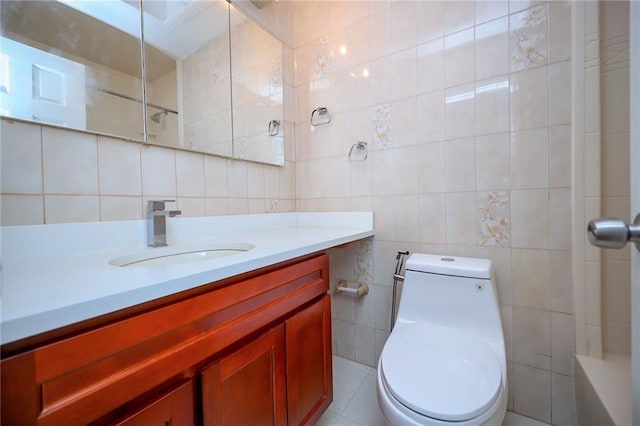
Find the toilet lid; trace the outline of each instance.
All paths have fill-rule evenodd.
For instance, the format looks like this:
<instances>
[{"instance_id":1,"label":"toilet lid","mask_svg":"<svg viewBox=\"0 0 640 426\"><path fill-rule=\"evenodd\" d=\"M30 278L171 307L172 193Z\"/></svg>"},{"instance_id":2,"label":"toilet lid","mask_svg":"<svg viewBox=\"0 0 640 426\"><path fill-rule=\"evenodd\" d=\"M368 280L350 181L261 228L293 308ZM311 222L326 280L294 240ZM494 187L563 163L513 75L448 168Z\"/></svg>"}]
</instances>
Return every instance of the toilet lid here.
<instances>
[{"instance_id":1,"label":"toilet lid","mask_svg":"<svg viewBox=\"0 0 640 426\"><path fill-rule=\"evenodd\" d=\"M381 354L380 363L382 375L392 395L404 405L417 412L436 419L452 421L461 421L473 418L487 411L499 396L502 382L500 365L496 355L483 341L470 335L444 327L416 323L414 324L398 324L389 337Z\"/></svg>"}]
</instances>

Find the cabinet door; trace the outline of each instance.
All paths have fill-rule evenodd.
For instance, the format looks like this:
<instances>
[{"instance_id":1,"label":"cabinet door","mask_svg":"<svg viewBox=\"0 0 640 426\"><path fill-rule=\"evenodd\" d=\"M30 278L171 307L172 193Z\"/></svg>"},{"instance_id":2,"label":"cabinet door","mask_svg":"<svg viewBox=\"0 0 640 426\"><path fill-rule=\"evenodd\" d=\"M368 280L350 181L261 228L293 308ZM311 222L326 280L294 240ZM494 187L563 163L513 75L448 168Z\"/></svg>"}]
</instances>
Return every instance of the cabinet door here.
<instances>
[{"instance_id":1,"label":"cabinet door","mask_svg":"<svg viewBox=\"0 0 640 426\"><path fill-rule=\"evenodd\" d=\"M287 357L287 365L288 415L289 425L314 424L333 400L332 374L331 333L331 312L330 297L326 294L322 299L285 321Z\"/></svg>"},{"instance_id":2,"label":"cabinet door","mask_svg":"<svg viewBox=\"0 0 640 426\"><path fill-rule=\"evenodd\" d=\"M284 326L280 325L202 371L201 375L203 414L203 425L287 425L284 341Z\"/></svg>"},{"instance_id":3,"label":"cabinet door","mask_svg":"<svg viewBox=\"0 0 640 426\"><path fill-rule=\"evenodd\" d=\"M116 423L119 426L191 426L195 425L194 412L193 387L193 382L190 380L152 403L123 421Z\"/></svg>"}]
</instances>

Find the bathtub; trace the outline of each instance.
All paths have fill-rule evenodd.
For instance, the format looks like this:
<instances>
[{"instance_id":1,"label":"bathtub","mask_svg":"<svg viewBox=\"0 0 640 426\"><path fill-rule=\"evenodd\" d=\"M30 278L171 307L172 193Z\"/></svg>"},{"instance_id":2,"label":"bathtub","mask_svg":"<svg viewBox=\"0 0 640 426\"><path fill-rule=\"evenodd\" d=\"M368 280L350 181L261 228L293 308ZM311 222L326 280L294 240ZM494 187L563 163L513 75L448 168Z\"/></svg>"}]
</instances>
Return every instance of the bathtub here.
<instances>
[{"instance_id":1,"label":"bathtub","mask_svg":"<svg viewBox=\"0 0 640 426\"><path fill-rule=\"evenodd\" d=\"M574 379L577 419L577 424L581 426L600 425L632 425L632 391L631 358L613 354L605 353L603 359L598 359L577 355L574 364Z\"/></svg>"}]
</instances>

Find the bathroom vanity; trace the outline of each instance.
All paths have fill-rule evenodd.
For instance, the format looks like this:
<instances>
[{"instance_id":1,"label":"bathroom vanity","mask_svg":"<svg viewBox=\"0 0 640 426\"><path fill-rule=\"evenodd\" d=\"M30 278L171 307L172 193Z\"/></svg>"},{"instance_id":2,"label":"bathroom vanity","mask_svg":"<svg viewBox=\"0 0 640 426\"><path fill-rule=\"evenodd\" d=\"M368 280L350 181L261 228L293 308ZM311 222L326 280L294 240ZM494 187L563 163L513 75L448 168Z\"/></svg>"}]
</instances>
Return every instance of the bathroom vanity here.
<instances>
[{"instance_id":1,"label":"bathroom vanity","mask_svg":"<svg viewBox=\"0 0 640 426\"><path fill-rule=\"evenodd\" d=\"M258 424L292 425L314 423L332 401L331 318L328 258L324 249L372 235L372 223L354 228L329 219L306 217L294 213L280 222L272 230L250 231L235 236L256 245L254 249L222 259L204 260L188 265L169 265L127 269L140 279L157 280L154 276L158 271L182 290L167 292L166 280L144 285L149 300L133 303L96 315L98 303L87 299L80 309L59 307L51 310L70 318L88 317L37 332L29 331L29 318L44 318L45 311L2 322L11 335L26 334L15 340L2 342L2 425L119 424L125 425ZM279 251L261 242L274 232L282 236ZM112 258L118 251L86 255L84 263ZM25 276L23 284L29 286L30 271L12 272L7 277ZM7 287L6 274L2 277L10 299L17 297L11 281ZM122 298L119 292L103 298L111 305ZM127 268L110 265L103 272L123 271ZM85 276L83 286L92 287L90 276ZM9 273L18 265L9 258Z\"/></svg>"}]
</instances>

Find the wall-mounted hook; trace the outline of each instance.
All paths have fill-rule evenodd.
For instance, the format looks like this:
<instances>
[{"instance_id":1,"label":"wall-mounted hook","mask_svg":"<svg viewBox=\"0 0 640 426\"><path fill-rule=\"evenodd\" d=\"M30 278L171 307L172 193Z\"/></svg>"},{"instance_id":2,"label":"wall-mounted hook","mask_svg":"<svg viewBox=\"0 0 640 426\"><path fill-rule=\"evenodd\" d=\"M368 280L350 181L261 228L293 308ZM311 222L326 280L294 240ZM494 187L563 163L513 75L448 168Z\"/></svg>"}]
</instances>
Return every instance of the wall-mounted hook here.
<instances>
[{"instance_id":1,"label":"wall-mounted hook","mask_svg":"<svg viewBox=\"0 0 640 426\"><path fill-rule=\"evenodd\" d=\"M329 124L333 120L331 115L326 107L318 107L312 111L310 121L312 127Z\"/></svg>"},{"instance_id":2,"label":"wall-mounted hook","mask_svg":"<svg viewBox=\"0 0 640 426\"><path fill-rule=\"evenodd\" d=\"M268 124L268 133L270 137L276 136L279 134L280 126L280 122L281 121L273 119L275 120L271 120Z\"/></svg>"},{"instance_id":3,"label":"wall-mounted hook","mask_svg":"<svg viewBox=\"0 0 640 426\"><path fill-rule=\"evenodd\" d=\"M368 157L368 153L367 142L361 141L357 141L359 142L353 144L349 150L348 157L350 161L359 161L357 162L365 161Z\"/></svg>"}]
</instances>

